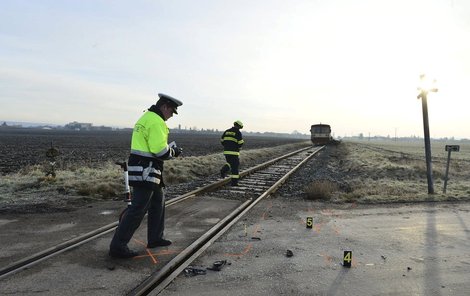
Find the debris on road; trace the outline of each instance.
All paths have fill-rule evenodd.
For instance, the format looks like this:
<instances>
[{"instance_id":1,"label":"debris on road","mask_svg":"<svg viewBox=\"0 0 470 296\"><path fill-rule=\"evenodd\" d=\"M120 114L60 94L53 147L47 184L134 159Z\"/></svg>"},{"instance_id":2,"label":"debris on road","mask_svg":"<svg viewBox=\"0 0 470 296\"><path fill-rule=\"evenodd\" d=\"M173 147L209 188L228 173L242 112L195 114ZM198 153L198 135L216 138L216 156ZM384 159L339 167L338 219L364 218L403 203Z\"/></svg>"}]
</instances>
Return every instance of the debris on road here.
<instances>
[{"instance_id":1,"label":"debris on road","mask_svg":"<svg viewBox=\"0 0 470 296\"><path fill-rule=\"evenodd\" d=\"M213 266L206 268L209 270L216 271L220 271L226 264L230 265L230 262L227 262L227 260L217 260L211 265Z\"/></svg>"},{"instance_id":2,"label":"debris on road","mask_svg":"<svg viewBox=\"0 0 470 296\"><path fill-rule=\"evenodd\" d=\"M192 266L188 266L188 267L183 270L185 271L183 271L186 276L193 276L200 275L204 275L206 274L206 270L205 268L201 268Z\"/></svg>"}]
</instances>

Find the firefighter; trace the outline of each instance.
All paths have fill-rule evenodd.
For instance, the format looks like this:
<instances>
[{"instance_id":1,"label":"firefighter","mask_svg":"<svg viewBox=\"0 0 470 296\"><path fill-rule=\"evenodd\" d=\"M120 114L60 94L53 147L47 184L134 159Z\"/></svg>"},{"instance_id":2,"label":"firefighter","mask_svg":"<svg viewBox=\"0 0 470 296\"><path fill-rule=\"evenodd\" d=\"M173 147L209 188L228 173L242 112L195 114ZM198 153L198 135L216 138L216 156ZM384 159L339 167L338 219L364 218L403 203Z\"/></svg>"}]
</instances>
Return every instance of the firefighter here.
<instances>
[{"instance_id":1,"label":"firefighter","mask_svg":"<svg viewBox=\"0 0 470 296\"><path fill-rule=\"evenodd\" d=\"M233 123L233 127L232 127L224 132L221 137L221 142L224 148L224 154L226 162L220 171L221 177L225 178L230 171L231 183L232 186L237 186L239 177L239 160L240 150L244 143L241 131L239 130L243 128L243 124L239 119Z\"/></svg>"},{"instance_id":2,"label":"firefighter","mask_svg":"<svg viewBox=\"0 0 470 296\"><path fill-rule=\"evenodd\" d=\"M128 161L129 184L132 188L132 198L131 203L122 217L110 245L109 256L117 258L129 258L139 255L134 251L129 249L127 245L136 230L140 225L146 213L148 213L147 248L171 245L171 241L163 238L164 226L164 216L165 210L163 189L165 186L163 182L163 165L164 161L180 155L183 149L174 145L169 146L167 142L169 130L166 124L167 120L177 113L177 108L182 105L182 102L170 96L163 94L158 94L159 100L146 111L135 124L132 135L130 155Z\"/></svg>"}]
</instances>

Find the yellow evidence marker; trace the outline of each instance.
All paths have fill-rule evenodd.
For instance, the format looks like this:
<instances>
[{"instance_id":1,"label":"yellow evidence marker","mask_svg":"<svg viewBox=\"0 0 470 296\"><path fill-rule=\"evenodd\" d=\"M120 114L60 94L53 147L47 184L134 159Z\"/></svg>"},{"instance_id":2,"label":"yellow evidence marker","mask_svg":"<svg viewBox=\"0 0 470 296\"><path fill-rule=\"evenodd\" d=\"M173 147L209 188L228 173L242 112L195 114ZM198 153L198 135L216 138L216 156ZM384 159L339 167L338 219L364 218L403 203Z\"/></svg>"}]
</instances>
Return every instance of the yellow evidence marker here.
<instances>
[{"instance_id":1,"label":"yellow evidence marker","mask_svg":"<svg viewBox=\"0 0 470 296\"><path fill-rule=\"evenodd\" d=\"M312 229L313 225L313 217L307 217L306 220L306 228Z\"/></svg>"},{"instance_id":2,"label":"yellow evidence marker","mask_svg":"<svg viewBox=\"0 0 470 296\"><path fill-rule=\"evenodd\" d=\"M352 251L344 251L343 260L343 266L346 267L351 267L352 257Z\"/></svg>"}]
</instances>

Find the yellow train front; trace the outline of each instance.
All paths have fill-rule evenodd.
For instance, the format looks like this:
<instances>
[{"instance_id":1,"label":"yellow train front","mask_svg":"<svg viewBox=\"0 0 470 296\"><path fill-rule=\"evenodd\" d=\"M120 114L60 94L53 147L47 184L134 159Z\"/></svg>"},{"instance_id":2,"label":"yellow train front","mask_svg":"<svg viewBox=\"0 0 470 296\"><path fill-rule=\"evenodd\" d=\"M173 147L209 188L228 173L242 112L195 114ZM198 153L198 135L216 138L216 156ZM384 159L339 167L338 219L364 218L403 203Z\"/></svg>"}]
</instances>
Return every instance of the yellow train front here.
<instances>
[{"instance_id":1,"label":"yellow train front","mask_svg":"<svg viewBox=\"0 0 470 296\"><path fill-rule=\"evenodd\" d=\"M324 145L330 143L332 140L331 133L331 129L330 125L326 124L323 124L319 123L321 124L316 124L312 125L310 130L311 134L311 140L314 146L315 145Z\"/></svg>"}]
</instances>

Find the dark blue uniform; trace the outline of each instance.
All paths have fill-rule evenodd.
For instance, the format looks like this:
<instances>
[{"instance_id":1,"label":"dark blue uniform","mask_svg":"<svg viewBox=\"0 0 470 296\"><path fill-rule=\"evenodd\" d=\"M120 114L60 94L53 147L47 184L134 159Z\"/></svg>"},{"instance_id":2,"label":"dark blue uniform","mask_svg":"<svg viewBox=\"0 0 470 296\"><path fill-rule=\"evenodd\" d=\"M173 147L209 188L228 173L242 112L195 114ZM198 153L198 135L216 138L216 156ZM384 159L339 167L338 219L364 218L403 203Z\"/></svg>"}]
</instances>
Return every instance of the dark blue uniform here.
<instances>
[{"instance_id":1,"label":"dark blue uniform","mask_svg":"<svg viewBox=\"0 0 470 296\"><path fill-rule=\"evenodd\" d=\"M226 176L230 171L231 183L234 186L238 185L239 173L239 160L240 150L244 143L242 135L240 131L241 126L239 124L235 123L233 127L225 131L221 137L221 142L224 148L224 155L226 159L227 163L223 166L220 172L222 177Z\"/></svg>"}]
</instances>

